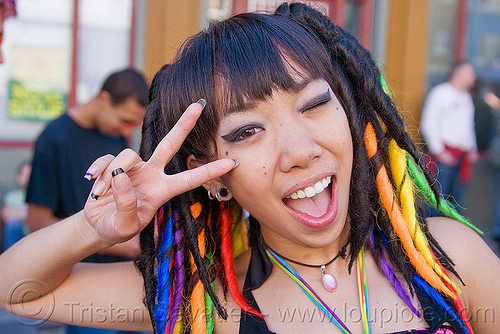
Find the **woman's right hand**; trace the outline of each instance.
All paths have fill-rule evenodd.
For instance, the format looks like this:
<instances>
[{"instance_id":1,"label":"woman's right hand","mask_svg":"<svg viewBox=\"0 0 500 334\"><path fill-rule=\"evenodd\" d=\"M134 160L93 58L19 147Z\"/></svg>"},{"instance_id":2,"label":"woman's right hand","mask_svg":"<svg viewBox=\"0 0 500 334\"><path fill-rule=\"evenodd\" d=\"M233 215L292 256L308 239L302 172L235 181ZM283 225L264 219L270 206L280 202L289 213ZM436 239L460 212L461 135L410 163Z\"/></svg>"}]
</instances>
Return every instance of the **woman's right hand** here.
<instances>
[{"instance_id":1,"label":"woman's right hand","mask_svg":"<svg viewBox=\"0 0 500 334\"><path fill-rule=\"evenodd\" d=\"M153 218L158 208L173 197L187 191L195 188L212 179L222 176L234 168L236 163L231 159L222 159L211 162L194 169L189 170L173 175L167 175L163 172L165 167L180 147L201 114L204 105L198 103L194 103L189 106L173 128L161 141L148 161L143 161L132 149L126 149L115 157L110 155L99 158L88 168L93 178L97 178L92 191L98 198L94 200L91 195L86 203L84 211L85 222L90 225L105 244L111 245L128 240L141 231Z\"/></svg>"}]
</instances>

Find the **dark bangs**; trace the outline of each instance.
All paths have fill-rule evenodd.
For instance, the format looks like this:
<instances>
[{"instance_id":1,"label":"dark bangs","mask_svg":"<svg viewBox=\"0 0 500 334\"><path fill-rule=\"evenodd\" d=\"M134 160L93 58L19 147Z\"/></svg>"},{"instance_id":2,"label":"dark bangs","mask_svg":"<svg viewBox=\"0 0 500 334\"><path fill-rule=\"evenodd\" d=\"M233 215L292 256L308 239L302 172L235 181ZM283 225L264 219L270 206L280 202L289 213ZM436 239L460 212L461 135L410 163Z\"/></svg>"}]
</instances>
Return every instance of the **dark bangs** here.
<instances>
[{"instance_id":1,"label":"dark bangs","mask_svg":"<svg viewBox=\"0 0 500 334\"><path fill-rule=\"evenodd\" d=\"M207 30L199 33L185 43L166 75L162 95L162 107L164 111L164 120L170 129L182 112L189 104L201 98L207 99L207 106L184 146L187 154L194 154L199 158L213 159L215 147L214 139L218 128L220 116L229 110L243 109L255 102L266 100L276 90L293 91L305 80L312 80L321 78L330 79L332 71L329 57L322 43L299 24L284 16L246 13L231 18L225 21L211 24ZM213 154L206 155L207 140Z\"/></svg>"},{"instance_id":2,"label":"dark bangs","mask_svg":"<svg viewBox=\"0 0 500 334\"><path fill-rule=\"evenodd\" d=\"M215 25L208 32L216 40L215 59L215 79L217 83L217 95L220 100L217 104L222 113L232 109L242 109L256 101L262 101L268 98L274 90L293 91L306 79L315 79L329 77L331 67L328 56L323 44L295 22L282 16L274 15L242 14L219 25Z\"/></svg>"}]
</instances>

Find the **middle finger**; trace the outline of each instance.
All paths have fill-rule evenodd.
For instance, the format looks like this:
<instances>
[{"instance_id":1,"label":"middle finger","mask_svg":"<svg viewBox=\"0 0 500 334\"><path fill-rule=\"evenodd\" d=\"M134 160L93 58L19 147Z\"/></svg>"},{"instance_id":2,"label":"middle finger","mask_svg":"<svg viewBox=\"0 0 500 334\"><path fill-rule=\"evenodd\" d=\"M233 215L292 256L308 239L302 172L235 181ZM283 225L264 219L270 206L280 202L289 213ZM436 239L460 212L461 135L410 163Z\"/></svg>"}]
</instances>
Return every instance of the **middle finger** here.
<instances>
[{"instance_id":1,"label":"middle finger","mask_svg":"<svg viewBox=\"0 0 500 334\"><path fill-rule=\"evenodd\" d=\"M131 149L126 149L121 152L109 163L105 169L101 174L94 184L92 190L92 199L96 196L100 196L106 192L110 188L112 175L112 171L119 167L123 169L125 172L131 169L133 166L142 161L136 152Z\"/></svg>"}]
</instances>

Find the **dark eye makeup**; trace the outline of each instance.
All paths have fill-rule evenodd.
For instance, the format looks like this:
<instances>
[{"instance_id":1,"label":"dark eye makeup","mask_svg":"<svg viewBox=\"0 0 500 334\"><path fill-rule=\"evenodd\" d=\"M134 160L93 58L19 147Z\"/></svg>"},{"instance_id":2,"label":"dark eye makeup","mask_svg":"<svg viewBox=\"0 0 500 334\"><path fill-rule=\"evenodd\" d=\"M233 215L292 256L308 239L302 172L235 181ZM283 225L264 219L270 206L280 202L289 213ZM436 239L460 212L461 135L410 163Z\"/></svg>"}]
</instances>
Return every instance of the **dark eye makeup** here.
<instances>
[{"instance_id":1,"label":"dark eye makeup","mask_svg":"<svg viewBox=\"0 0 500 334\"><path fill-rule=\"evenodd\" d=\"M225 135L221 136L224 140L231 142L235 142L240 141L246 139L259 132L262 130L262 125L256 124L248 124L240 128L236 129Z\"/></svg>"},{"instance_id":2,"label":"dark eye makeup","mask_svg":"<svg viewBox=\"0 0 500 334\"><path fill-rule=\"evenodd\" d=\"M316 96L309 101L305 103L303 107L301 108L301 112L305 112L312 109L319 107L331 101L332 97L331 96L329 88L325 93Z\"/></svg>"},{"instance_id":3,"label":"dark eye makeup","mask_svg":"<svg viewBox=\"0 0 500 334\"><path fill-rule=\"evenodd\" d=\"M228 134L220 136L224 139L229 142L236 142L244 140L249 138L259 132L263 130L263 125L254 123L252 124L247 124L228 133ZM314 97L308 101L299 109L301 113L317 108L327 103L332 100L331 94L329 88L326 92L321 94Z\"/></svg>"}]
</instances>

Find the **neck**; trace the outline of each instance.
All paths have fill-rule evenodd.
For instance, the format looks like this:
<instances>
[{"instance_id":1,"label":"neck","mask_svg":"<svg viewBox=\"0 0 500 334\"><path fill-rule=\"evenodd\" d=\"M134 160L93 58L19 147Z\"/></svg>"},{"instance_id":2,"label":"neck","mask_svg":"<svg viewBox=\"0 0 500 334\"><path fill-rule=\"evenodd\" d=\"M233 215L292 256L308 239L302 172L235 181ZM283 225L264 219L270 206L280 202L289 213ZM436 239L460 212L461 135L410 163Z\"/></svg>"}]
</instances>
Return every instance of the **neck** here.
<instances>
[{"instance_id":1,"label":"neck","mask_svg":"<svg viewBox=\"0 0 500 334\"><path fill-rule=\"evenodd\" d=\"M459 91L465 91L468 89L462 85L458 80L454 80L452 77L448 82L456 89Z\"/></svg>"},{"instance_id":2,"label":"neck","mask_svg":"<svg viewBox=\"0 0 500 334\"><path fill-rule=\"evenodd\" d=\"M345 259L346 254L348 245L348 243L346 243L336 255L330 260L329 261L322 264L310 264L301 262L288 258L281 254L275 251L267 245L266 246L267 250L271 251L271 252L284 260L285 260L292 263L306 267L313 268L321 268L323 271L325 267L330 265L331 264L340 257L340 258Z\"/></svg>"},{"instance_id":3,"label":"neck","mask_svg":"<svg viewBox=\"0 0 500 334\"><path fill-rule=\"evenodd\" d=\"M265 245L282 256L287 258L290 260L313 266L321 266L331 261L342 249L346 245L349 238L349 229L345 227L343 232L330 244L323 246L314 247L314 246L298 244L286 239L282 238L279 240L263 233L263 237L265 242ZM348 245L346 248L346 253L350 250ZM341 262L339 258L335 261Z\"/></svg>"},{"instance_id":4,"label":"neck","mask_svg":"<svg viewBox=\"0 0 500 334\"><path fill-rule=\"evenodd\" d=\"M93 100L90 100L89 102L69 108L67 114L80 126L86 129L96 129L95 118L95 108L92 104L97 103Z\"/></svg>"}]
</instances>

